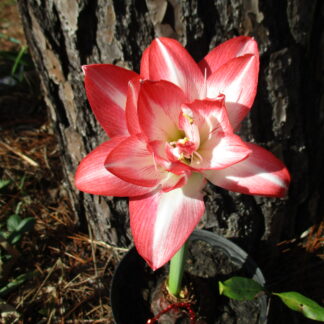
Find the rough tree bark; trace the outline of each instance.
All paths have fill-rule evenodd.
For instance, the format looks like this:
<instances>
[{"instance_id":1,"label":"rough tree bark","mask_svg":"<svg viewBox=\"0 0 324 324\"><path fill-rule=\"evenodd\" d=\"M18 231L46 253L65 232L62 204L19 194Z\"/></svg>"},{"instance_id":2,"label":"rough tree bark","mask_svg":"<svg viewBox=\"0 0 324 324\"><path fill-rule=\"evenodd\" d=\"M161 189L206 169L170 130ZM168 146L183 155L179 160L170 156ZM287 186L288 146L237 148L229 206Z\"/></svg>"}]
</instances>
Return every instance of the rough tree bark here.
<instances>
[{"instance_id":1,"label":"rough tree bark","mask_svg":"<svg viewBox=\"0 0 324 324\"><path fill-rule=\"evenodd\" d=\"M118 245L129 246L131 239L128 224L127 199L98 197L78 192L73 185L74 172L81 158L105 139L105 134L96 121L86 101L81 65L93 63L112 63L138 71L141 54L155 36L167 36L175 38L182 42L197 61L216 45L236 35L249 35L255 37L259 45L261 56L261 65L258 94L252 111L239 132L245 139L259 143L273 152L287 164L293 179L288 197L284 199L271 199L235 194L210 185L206 189L207 212L200 225L229 237L243 239L245 246L249 251L261 238L274 242L292 236L319 220L324 205L320 199L323 189L323 170L324 158L322 142L324 138L323 117L323 73L323 41L323 19L324 3L320 1L286 0L267 1L249 0L98 0L18 0L19 5L30 50L41 79L42 89L61 144L63 165L73 208L80 223L89 223L96 238Z\"/></svg>"}]
</instances>

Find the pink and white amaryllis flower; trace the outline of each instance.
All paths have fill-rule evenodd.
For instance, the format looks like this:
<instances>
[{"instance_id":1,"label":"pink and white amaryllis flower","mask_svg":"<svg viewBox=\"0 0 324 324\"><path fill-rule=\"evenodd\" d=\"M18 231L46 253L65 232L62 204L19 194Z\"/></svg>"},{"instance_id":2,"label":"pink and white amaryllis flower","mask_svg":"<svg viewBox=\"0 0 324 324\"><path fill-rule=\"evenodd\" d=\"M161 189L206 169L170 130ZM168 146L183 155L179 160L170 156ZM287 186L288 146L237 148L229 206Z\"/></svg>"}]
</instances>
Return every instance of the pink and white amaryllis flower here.
<instances>
[{"instance_id":1,"label":"pink and white amaryllis flower","mask_svg":"<svg viewBox=\"0 0 324 324\"><path fill-rule=\"evenodd\" d=\"M256 91L259 63L257 47L253 39L246 37L237 37L213 49L198 66L178 42L165 38L156 39L144 53L141 64L141 75L112 65L90 65L84 67L86 92L93 111L110 138L84 158L77 169L75 181L78 189L93 194L130 197L130 223L135 245L139 253L154 270L168 262L184 243L199 221L205 210L202 191L207 180L220 187L245 194L282 197L286 192L290 179L289 173L283 164L269 152L254 144L243 142L234 132L252 105Z\"/></svg>"}]
</instances>

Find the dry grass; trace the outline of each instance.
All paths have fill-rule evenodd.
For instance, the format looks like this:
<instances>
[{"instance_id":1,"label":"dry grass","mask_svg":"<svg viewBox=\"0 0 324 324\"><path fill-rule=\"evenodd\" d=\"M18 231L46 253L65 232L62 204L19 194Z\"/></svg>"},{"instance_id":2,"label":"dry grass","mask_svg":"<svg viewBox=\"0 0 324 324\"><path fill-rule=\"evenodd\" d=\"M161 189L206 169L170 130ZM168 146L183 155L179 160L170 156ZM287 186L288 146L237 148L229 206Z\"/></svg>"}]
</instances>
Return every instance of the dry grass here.
<instances>
[{"instance_id":1,"label":"dry grass","mask_svg":"<svg viewBox=\"0 0 324 324\"><path fill-rule=\"evenodd\" d=\"M4 37L0 37L0 49L4 51L5 50L13 50L13 45L12 40L5 38L8 37L12 37L21 41L23 46L26 42L24 38L24 34L21 24L16 22L19 21L19 16L18 11L15 0L1 0L0 5L0 35L2 34Z\"/></svg>"},{"instance_id":2,"label":"dry grass","mask_svg":"<svg viewBox=\"0 0 324 324\"><path fill-rule=\"evenodd\" d=\"M15 256L11 262L4 265L7 275L1 279L0 286L15 279L19 274L32 273L31 278L26 282L0 300L0 323L112 323L111 312L109 305L109 286L114 268L123 252L112 248L103 242L94 241L87 234L78 232L70 205L61 168L59 148L50 126L46 120L46 108L35 94L40 92L35 82L37 90L33 93L26 91L26 85L18 85L11 89L5 86L0 94L0 178L12 181L0 193L0 224L5 224L7 218L14 213L18 203L21 207L19 215L23 218L33 216L36 221L34 229L23 237L17 249L0 243L1 252L10 250ZM2 51L17 52L25 42L15 0L3 0L0 5L0 46ZM11 71L2 59L0 71ZM28 81L35 81L34 74L24 74Z\"/></svg>"},{"instance_id":3,"label":"dry grass","mask_svg":"<svg viewBox=\"0 0 324 324\"><path fill-rule=\"evenodd\" d=\"M119 260L124 250L114 249L104 242L94 241L88 235L78 232L69 204L68 196L64 186L64 179L61 173L58 147L54 137L51 133L49 125L45 124L39 129L18 131L8 130L1 132L0 151L0 167L2 179L10 179L11 183L5 193L1 195L0 211L1 223L13 212L18 203L22 203L21 217L35 217L36 223L34 230L25 236L19 249L21 255L11 267L12 271L9 280L19 273L33 272L32 278L18 289L7 296L6 304L13 312L3 312L4 306L2 308L2 320L6 323L22 322L29 323L112 323L109 302L109 284L116 264ZM17 189L25 178L22 189Z\"/></svg>"},{"instance_id":4,"label":"dry grass","mask_svg":"<svg viewBox=\"0 0 324 324\"><path fill-rule=\"evenodd\" d=\"M114 269L124 251L113 248L103 242L94 241L88 234L78 232L70 205L61 168L59 148L51 127L46 120L46 108L35 94L40 93L33 74L27 71L28 85L36 86L36 91L26 91L26 85L18 85L12 88L4 87L0 95L0 179L6 179L11 181L7 187L0 191L0 224L5 224L7 218L14 213L18 203L21 207L19 213L22 218L34 217L36 221L33 231L25 235L17 248L11 247L0 241L1 253L11 251L14 256L13 261L0 266L5 269L6 276L0 282L0 288L21 274L32 273L31 278L0 301L0 323L113 323L109 303L109 286ZM25 42L16 5L14 0L3 0L0 5L0 46L2 51L17 52ZM3 60L0 60L2 74L11 69Z\"/></svg>"}]
</instances>

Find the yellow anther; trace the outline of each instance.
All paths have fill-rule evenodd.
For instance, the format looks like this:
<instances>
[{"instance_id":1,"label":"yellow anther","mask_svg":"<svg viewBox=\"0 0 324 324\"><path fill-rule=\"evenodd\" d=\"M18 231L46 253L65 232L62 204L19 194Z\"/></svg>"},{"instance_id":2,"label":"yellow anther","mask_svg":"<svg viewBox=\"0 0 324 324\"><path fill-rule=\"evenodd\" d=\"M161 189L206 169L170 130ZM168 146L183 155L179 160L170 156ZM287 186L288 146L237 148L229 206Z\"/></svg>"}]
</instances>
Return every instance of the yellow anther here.
<instances>
[{"instance_id":1,"label":"yellow anther","mask_svg":"<svg viewBox=\"0 0 324 324\"><path fill-rule=\"evenodd\" d=\"M179 145L180 144L184 144L188 142L190 140L186 137L183 138L178 140Z\"/></svg>"},{"instance_id":2,"label":"yellow anther","mask_svg":"<svg viewBox=\"0 0 324 324\"><path fill-rule=\"evenodd\" d=\"M190 124L193 124L194 120L193 118L186 113L183 113L183 116L188 120Z\"/></svg>"}]
</instances>

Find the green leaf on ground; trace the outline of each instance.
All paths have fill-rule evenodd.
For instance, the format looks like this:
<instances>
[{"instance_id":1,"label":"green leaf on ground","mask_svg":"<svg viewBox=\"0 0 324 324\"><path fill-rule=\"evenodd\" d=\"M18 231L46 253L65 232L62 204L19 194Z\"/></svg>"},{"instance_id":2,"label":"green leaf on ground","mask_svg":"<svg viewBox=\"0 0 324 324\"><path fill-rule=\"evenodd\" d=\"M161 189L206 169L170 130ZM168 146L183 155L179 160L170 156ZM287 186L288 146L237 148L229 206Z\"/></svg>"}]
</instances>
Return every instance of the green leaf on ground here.
<instances>
[{"instance_id":1,"label":"green leaf on ground","mask_svg":"<svg viewBox=\"0 0 324 324\"><path fill-rule=\"evenodd\" d=\"M16 214L12 214L7 220L7 228L9 232L9 234L7 237L8 242L11 244L15 244L20 240L23 233L29 231L34 227L35 223L35 218L33 217L26 217L28 218L21 219L19 215Z\"/></svg>"},{"instance_id":2,"label":"green leaf on ground","mask_svg":"<svg viewBox=\"0 0 324 324\"><path fill-rule=\"evenodd\" d=\"M10 282L6 285L0 288L0 297L3 297L13 290L15 289L22 284L27 280L31 278L33 274L34 273L30 272L28 273L22 274L17 277Z\"/></svg>"},{"instance_id":3,"label":"green leaf on ground","mask_svg":"<svg viewBox=\"0 0 324 324\"><path fill-rule=\"evenodd\" d=\"M279 297L282 301L286 305L293 310L302 313L306 317L310 319L324 322L324 308L314 301L308 298L297 292L293 292L272 293Z\"/></svg>"},{"instance_id":4,"label":"green leaf on ground","mask_svg":"<svg viewBox=\"0 0 324 324\"><path fill-rule=\"evenodd\" d=\"M21 217L17 214L12 214L7 220L7 228L9 232L11 232L15 231L18 227L21 221Z\"/></svg>"},{"instance_id":5,"label":"green leaf on ground","mask_svg":"<svg viewBox=\"0 0 324 324\"><path fill-rule=\"evenodd\" d=\"M252 279L241 277L233 277L223 282L219 281L219 292L224 295L230 298L238 300L250 300L254 299L257 294L265 289L258 283Z\"/></svg>"},{"instance_id":6,"label":"green leaf on ground","mask_svg":"<svg viewBox=\"0 0 324 324\"><path fill-rule=\"evenodd\" d=\"M8 237L7 238L7 242L8 240L9 244L14 245L18 243L21 239L22 235L18 232L14 231L13 232L12 231Z\"/></svg>"},{"instance_id":7,"label":"green leaf on ground","mask_svg":"<svg viewBox=\"0 0 324 324\"><path fill-rule=\"evenodd\" d=\"M22 233L30 231L34 226L35 224L35 218L33 217L29 217L22 219L22 220L16 229L19 233Z\"/></svg>"},{"instance_id":8,"label":"green leaf on ground","mask_svg":"<svg viewBox=\"0 0 324 324\"><path fill-rule=\"evenodd\" d=\"M0 189L4 188L5 187L9 184L10 184L11 181L10 180L6 180L0 179Z\"/></svg>"}]
</instances>

